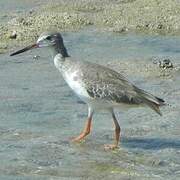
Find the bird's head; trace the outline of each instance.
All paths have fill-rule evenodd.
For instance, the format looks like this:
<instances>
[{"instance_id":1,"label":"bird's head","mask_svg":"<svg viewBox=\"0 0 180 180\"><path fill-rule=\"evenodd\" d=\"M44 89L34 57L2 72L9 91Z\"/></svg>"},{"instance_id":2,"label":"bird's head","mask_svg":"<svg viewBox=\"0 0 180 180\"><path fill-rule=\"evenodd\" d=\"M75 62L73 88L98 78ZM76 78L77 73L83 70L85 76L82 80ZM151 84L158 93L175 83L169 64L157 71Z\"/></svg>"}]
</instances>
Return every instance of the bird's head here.
<instances>
[{"instance_id":1,"label":"bird's head","mask_svg":"<svg viewBox=\"0 0 180 180\"><path fill-rule=\"evenodd\" d=\"M57 51L57 53L61 53L64 56L69 56L65 54L67 54L66 48L64 46L63 39L60 33L56 32L45 32L41 34L38 39L37 42L22 49L15 52L9 55L12 56L22 53L31 49L37 48L48 47L54 47L55 51Z\"/></svg>"},{"instance_id":2,"label":"bird's head","mask_svg":"<svg viewBox=\"0 0 180 180\"><path fill-rule=\"evenodd\" d=\"M36 43L37 44L39 48L44 47L54 46L58 44L63 44L63 40L61 34L57 32L45 32L41 34L38 39Z\"/></svg>"}]
</instances>

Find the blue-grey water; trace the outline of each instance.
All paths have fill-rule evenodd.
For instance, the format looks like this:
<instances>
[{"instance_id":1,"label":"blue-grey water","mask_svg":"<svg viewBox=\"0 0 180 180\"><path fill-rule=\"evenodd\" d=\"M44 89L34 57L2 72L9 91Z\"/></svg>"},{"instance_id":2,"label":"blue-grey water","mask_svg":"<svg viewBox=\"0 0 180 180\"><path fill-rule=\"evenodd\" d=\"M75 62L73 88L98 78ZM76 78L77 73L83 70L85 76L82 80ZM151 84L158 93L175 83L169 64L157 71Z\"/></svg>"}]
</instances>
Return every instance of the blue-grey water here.
<instances>
[{"instance_id":1,"label":"blue-grey water","mask_svg":"<svg viewBox=\"0 0 180 180\"><path fill-rule=\"evenodd\" d=\"M85 122L87 111L87 107L77 98L66 84L59 73L55 68L51 56L51 52L47 50L39 49L13 57L9 57L9 53L0 55L0 179L6 180L15 179L38 179L65 180L104 179L106 180L113 179L117 180L122 179L180 179L180 104L180 72L178 71L170 78L157 77L154 73L147 78L146 73L133 73L127 70L127 77L140 86L153 93L160 96L173 106L162 107L163 116L160 117L148 108L136 108L125 112L117 111L117 116L121 125L122 131L122 140L119 149L114 151L105 151L102 145L113 142L113 129L111 117L108 113L104 112L96 113L94 117L92 134L87 138L85 142L78 144L71 143L69 139L79 134L83 127ZM179 64L180 54L180 37L149 36L129 34L131 35L122 35L110 33L101 33L91 30L83 30L85 31L62 33L68 50L72 57L79 59L95 62L105 65L126 61L129 65L144 62L150 63L152 57L169 57L175 66ZM40 55L39 60L33 60L33 55ZM140 61L135 62L138 58Z\"/></svg>"},{"instance_id":2,"label":"blue-grey water","mask_svg":"<svg viewBox=\"0 0 180 180\"><path fill-rule=\"evenodd\" d=\"M0 23L4 23L11 19L15 17L17 17L18 14L24 13L28 13L28 12L33 10L38 9L39 6L49 1L45 0L1 0L0 3Z\"/></svg>"},{"instance_id":3,"label":"blue-grey water","mask_svg":"<svg viewBox=\"0 0 180 180\"><path fill-rule=\"evenodd\" d=\"M93 125L93 132L84 143L78 144L71 143L69 139L80 132L85 122L87 111L86 105L82 104L65 83L59 73L55 68L49 51L41 49L22 54L15 57L11 57L7 54L0 56L0 77L1 81L0 86L0 157L1 161L0 166L0 176L4 179L9 179L13 178L22 179L85 179L89 177L89 179L115 179L126 178L138 179L153 178L161 179L173 177L177 179L180 175L180 123L179 119L180 115L179 108L180 92L179 73L172 79L167 79L155 78L148 82L146 78L141 77L142 80L139 85L156 94L162 94L166 100L174 105L173 107L167 107L161 108L164 116L160 117L147 108L135 109L130 110L123 113L117 111L117 115L122 128L122 141L119 150L112 152L106 152L103 148L103 144L112 142L113 128L111 118L109 114L103 112L95 114ZM150 36L122 35L82 31L75 33L63 33L66 45L71 55L77 58L84 59L106 65L107 62L120 61L131 59L129 63L133 62L132 57L139 58L168 55L174 60L174 64L178 64L178 60L180 54L177 48L180 44L180 39L172 37L154 37ZM139 73L128 76L138 82ZM33 60L33 55L40 55L39 60Z\"/></svg>"}]
</instances>

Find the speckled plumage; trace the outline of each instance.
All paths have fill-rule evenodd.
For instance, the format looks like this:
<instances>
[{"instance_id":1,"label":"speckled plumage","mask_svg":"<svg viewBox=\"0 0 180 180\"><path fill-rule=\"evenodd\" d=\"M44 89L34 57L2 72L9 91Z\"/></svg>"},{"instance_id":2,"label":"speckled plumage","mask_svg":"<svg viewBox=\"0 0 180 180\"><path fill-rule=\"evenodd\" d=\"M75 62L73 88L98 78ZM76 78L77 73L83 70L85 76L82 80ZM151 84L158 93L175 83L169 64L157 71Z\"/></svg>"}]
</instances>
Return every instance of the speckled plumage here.
<instances>
[{"instance_id":1,"label":"speckled plumage","mask_svg":"<svg viewBox=\"0 0 180 180\"><path fill-rule=\"evenodd\" d=\"M54 63L56 67L61 73L63 77L67 83L71 88L84 102L88 104L88 117L87 122L84 129L80 135L73 140L75 141L79 141L83 139L90 133L91 129L91 123L93 115L95 110L100 109L107 109L111 112L113 120L115 127L115 143L106 147L112 149L117 147L120 139L120 127L114 113L114 108L116 107L121 108L128 107L133 107L133 105L147 105L161 115L159 107L164 104L163 100L137 87L131 83L123 76L119 73L107 67L100 65L84 61L79 61L75 60L69 56L63 42L63 39L60 33L52 32L46 32L41 35L38 39L36 43L27 47L16 52L11 54L12 56L26 51L33 48L38 48L47 46L52 48L54 52Z\"/></svg>"},{"instance_id":2,"label":"speckled plumage","mask_svg":"<svg viewBox=\"0 0 180 180\"><path fill-rule=\"evenodd\" d=\"M98 101L104 103L108 103L109 106L116 107L121 104L122 105L141 105L147 104L153 109L160 113L157 108L164 102L160 99L140 89L131 83L123 76L119 73L107 67L100 65L84 61L76 61L70 57L64 58L58 55L55 58L59 66L55 65L62 73L64 77L65 72L70 76L74 73L74 81L80 83L83 88L85 89L89 96L89 100L83 98L81 99L87 101L93 105L93 101ZM76 91L76 90L72 88L77 94L81 97ZM66 76L64 80L67 80ZM67 82L71 86L71 85Z\"/></svg>"}]
</instances>

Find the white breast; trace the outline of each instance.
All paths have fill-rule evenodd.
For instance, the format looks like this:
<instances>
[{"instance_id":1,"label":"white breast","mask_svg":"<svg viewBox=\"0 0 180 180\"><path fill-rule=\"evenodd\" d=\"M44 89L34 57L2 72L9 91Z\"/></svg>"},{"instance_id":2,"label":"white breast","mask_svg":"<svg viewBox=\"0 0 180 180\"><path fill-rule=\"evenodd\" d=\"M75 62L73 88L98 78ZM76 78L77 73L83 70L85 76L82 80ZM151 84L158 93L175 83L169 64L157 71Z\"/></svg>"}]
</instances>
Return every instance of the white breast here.
<instances>
[{"instance_id":1,"label":"white breast","mask_svg":"<svg viewBox=\"0 0 180 180\"><path fill-rule=\"evenodd\" d=\"M77 71L72 68L74 67L71 67L71 66L67 68L67 67L64 63L61 55L59 54L55 56L54 61L55 67L61 72L64 79L70 87L80 98L86 102L88 98L90 98L84 86L83 85L83 84L80 73L77 69Z\"/></svg>"},{"instance_id":2,"label":"white breast","mask_svg":"<svg viewBox=\"0 0 180 180\"><path fill-rule=\"evenodd\" d=\"M80 79L77 71L76 71L72 73L66 72L62 73L63 76L65 80L70 87L83 101L87 102L87 101L90 97L87 92L84 86L83 87L83 83L81 79Z\"/></svg>"}]
</instances>

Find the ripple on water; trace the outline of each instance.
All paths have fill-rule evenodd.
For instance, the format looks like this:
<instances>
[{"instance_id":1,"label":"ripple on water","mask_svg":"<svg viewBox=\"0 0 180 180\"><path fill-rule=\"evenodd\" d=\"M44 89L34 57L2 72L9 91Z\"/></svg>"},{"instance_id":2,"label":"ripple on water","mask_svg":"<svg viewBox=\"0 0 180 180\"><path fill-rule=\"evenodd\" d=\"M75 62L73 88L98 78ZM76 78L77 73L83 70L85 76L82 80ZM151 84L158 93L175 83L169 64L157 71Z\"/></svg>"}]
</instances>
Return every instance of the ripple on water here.
<instances>
[{"instance_id":1,"label":"ripple on water","mask_svg":"<svg viewBox=\"0 0 180 180\"><path fill-rule=\"evenodd\" d=\"M152 112L150 109L141 108L133 109L123 113L117 113L118 119L121 125L122 131L122 142L118 150L108 152L103 149L103 144L110 143L113 141L113 132L112 123L110 115L103 113L99 113L95 114L93 122L92 134L83 142L79 144L70 143L68 138L78 134L84 125L87 113L87 107L75 97L54 68L49 60L48 51L39 51L40 56L44 57L36 63L29 58L36 52L30 52L29 56L18 56L12 61L25 62L27 59L26 63L13 63L8 57L2 58L0 75L1 79L0 90L0 97L15 97L0 101L0 106L1 112L0 117L0 179L9 179L13 178L22 179L85 179L103 179L107 180L112 179L170 179L179 177L180 161L180 154L179 129L180 125L179 118L179 72L171 71L172 75L165 78L159 75L159 69L155 65L151 65L149 61L149 56L160 55L168 45L168 39L164 41L162 37L148 37L132 35L123 36L115 34L98 34L91 32L65 33L67 47L73 47L71 54L94 62L99 61L99 63L107 65L119 71L129 75L137 85L151 92L161 96L174 107L162 107L162 111L164 116L160 117ZM168 49L173 58L179 59L180 55L179 52ZM147 38L157 40L152 43L148 43ZM170 37L170 43L174 43ZM177 45L177 39L175 43Z\"/></svg>"}]
</instances>

